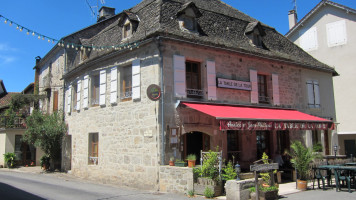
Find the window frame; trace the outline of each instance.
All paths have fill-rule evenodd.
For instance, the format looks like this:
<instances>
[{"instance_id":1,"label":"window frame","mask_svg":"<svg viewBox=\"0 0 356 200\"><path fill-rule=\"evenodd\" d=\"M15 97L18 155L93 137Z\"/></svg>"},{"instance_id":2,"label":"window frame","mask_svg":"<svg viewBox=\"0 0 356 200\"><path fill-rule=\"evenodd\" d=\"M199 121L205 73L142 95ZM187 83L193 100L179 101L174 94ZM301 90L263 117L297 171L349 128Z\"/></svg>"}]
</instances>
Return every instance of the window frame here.
<instances>
[{"instance_id":1,"label":"window frame","mask_svg":"<svg viewBox=\"0 0 356 200\"><path fill-rule=\"evenodd\" d=\"M120 101L124 102L125 101L131 101L132 99L132 66L128 65L129 66L125 66L121 67L120 72ZM127 79L125 81L125 78L129 78ZM126 83L129 82L128 84Z\"/></svg>"},{"instance_id":2,"label":"window frame","mask_svg":"<svg viewBox=\"0 0 356 200\"><path fill-rule=\"evenodd\" d=\"M202 72L201 63L199 62L188 60L186 60L185 63L185 77L186 83L187 97L190 98L202 98L204 94L203 95L202 84ZM197 77L196 83L195 84L197 85L194 85L194 77ZM196 67L196 72L194 72L193 67ZM192 68L190 69L192 70L188 71L188 67ZM188 74L190 78L188 79Z\"/></svg>"},{"instance_id":3,"label":"window frame","mask_svg":"<svg viewBox=\"0 0 356 200\"><path fill-rule=\"evenodd\" d=\"M97 133L89 133L88 138L88 164L91 165L98 165L99 153L99 133L95 132Z\"/></svg>"},{"instance_id":4,"label":"window frame","mask_svg":"<svg viewBox=\"0 0 356 200\"><path fill-rule=\"evenodd\" d=\"M258 95L259 103L264 103L269 104L270 102L270 100L268 92L268 84L267 79L268 81L268 75L262 74L257 74L257 79L258 91ZM263 87L263 91L262 93L262 89ZM263 80L263 82L260 81Z\"/></svg>"},{"instance_id":5,"label":"window frame","mask_svg":"<svg viewBox=\"0 0 356 200\"><path fill-rule=\"evenodd\" d=\"M91 76L90 91L90 106L93 107L99 106L100 94L100 74L94 74ZM95 84L95 82L97 79L97 88Z\"/></svg>"},{"instance_id":6,"label":"window frame","mask_svg":"<svg viewBox=\"0 0 356 200\"><path fill-rule=\"evenodd\" d=\"M72 86L72 94L71 99L72 107L72 111L78 111L76 110L77 108L77 91L78 85L77 83L73 83Z\"/></svg>"}]
</instances>

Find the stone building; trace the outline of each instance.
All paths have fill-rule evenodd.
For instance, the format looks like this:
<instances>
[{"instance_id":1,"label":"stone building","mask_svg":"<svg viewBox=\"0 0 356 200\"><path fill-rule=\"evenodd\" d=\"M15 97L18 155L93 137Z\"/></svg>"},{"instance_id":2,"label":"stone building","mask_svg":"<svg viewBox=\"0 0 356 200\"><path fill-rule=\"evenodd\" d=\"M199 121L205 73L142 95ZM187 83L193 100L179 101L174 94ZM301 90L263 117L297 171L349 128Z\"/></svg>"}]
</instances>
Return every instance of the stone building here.
<instances>
[{"instance_id":1,"label":"stone building","mask_svg":"<svg viewBox=\"0 0 356 200\"><path fill-rule=\"evenodd\" d=\"M340 75L333 78L335 95L335 106L337 111L336 120L336 131L337 135L334 135L334 139L331 148L336 145L338 154L350 156L356 154L356 130L355 117L351 114L356 111L356 105L354 104L355 94L353 87L346 89L349 85L353 85L355 71L354 66L356 59L353 54L356 48L356 38L354 34L356 30L356 10L352 8L327 0L324 0L319 3L305 16L298 22L296 20L296 13L292 10L289 16L290 20L290 29L286 36L290 40L314 57L330 66L334 66ZM328 153L334 154L333 150Z\"/></svg>"},{"instance_id":2,"label":"stone building","mask_svg":"<svg viewBox=\"0 0 356 200\"><path fill-rule=\"evenodd\" d=\"M0 80L0 155L1 157L0 162L0 166L6 166L6 163L4 163L3 154L8 153L15 153L16 157L16 164L21 166L32 165L40 165L40 159L44 154L41 149L36 148L32 145L22 141L22 137L26 130L25 118L32 112L32 108L29 106L27 106L21 110L21 112L16 115L12 118L6 114L6 110L10 108L11 102L13 98L17 95L22 94L33 94L34 90L34 83L30 83L22 92L7 92L4 84L2 80Z\"/></svg>"},{"instance_id":3,"label":"stone building","mask_svg":"<svg viewBox=\"0 0 356 200\"><path fill-rule=\"evenodd\" d=\"M332 77L337 74L334 69L316 60L272 28L248 16L218 0L145 0L134 7L115 15L113 8L103 7L101 11L102 16L97 23L63 38L52 51L62 50L64 58L63 83L64 92L63 103L68 132L64 158L69 158L70 165L63 166L76 175L107 183L107 182L147 189L155 189L163 191L187 191L191 186L192 172L166 167L171 156L182 160L189 154L196 154L200 159L200 150L215 150L217 146L223 153L223 159L237 159L243 168L249 168L249 164L260 158L262 152L268 152L271 157L289 148L291 140L302 140L308 144L313 142L312 137L317 134L329 139L332 132L332 126L335 116ZM312 81L313 96L308 96L309 82ZM310 98L314 100L314 105L307 105ZM177 182L169 179L186 179Z\"/></svg>"}]
</instances>

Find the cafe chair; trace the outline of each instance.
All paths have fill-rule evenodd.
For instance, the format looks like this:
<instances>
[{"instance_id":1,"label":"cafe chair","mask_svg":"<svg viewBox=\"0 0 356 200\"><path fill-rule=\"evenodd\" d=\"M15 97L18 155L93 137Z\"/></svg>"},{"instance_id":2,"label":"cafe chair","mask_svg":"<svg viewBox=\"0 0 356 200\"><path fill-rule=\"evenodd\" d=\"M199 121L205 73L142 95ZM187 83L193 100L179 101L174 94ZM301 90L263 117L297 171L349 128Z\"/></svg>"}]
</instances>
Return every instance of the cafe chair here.
<instances>
[{"instance_id":1,"label":"cafe chair","mask_svg":"<svg viewBox=\"0 0 356 200\"><path fill-rule=\"evenodd\" d=\"M336 187L336 191L341 191L341 187L340 182L342 181L344 183L346 181L348 188L349 193L351 193L350 186L350 178L347 174L343 174L342 171L343 170L335 169L335 177Z\"/></svg>"},{"instance_id":2,"label":"cafe chair","mask_svg":"<svg viewBox=\"0 0 356 200\"><path fill-rule=\"evenodd\" d=\"M321 172L321 169L315 168L313 169L314 173L313 184L313 188L314 190L315 179L317 179L318 184L318 188L321 189L320 186L320 180L322 181L323 189L323 190L327 190L325 188L325 180L328 179L328 175L324 176Z\"/></svg>"}]
</instances>

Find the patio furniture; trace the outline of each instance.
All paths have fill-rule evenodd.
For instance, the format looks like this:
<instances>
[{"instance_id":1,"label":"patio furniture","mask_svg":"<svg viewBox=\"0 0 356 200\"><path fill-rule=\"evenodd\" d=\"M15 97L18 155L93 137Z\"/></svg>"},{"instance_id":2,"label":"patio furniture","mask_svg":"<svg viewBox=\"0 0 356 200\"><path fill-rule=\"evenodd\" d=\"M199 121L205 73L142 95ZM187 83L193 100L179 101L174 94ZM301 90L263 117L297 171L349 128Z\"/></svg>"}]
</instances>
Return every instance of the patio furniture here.
<instances>
[{"instance_id":1,"label":"patio furniture","mask_svg":"<svg viewBox=\"0 0 356 200\"><path fill-rule=\"evenodd\" d=\"M350 177L345 170L343 170L339 168L340 169L334 169L335 173L336 190L337 191L341 191L340 181L342 181L344 184L344 181L346 181L348 188L349 193L351 193L350 186Z\"/></svg>"},{"instance_id":2,"label":"patio furniture","mask_svg":"<svg viewBox=\"0 0 356 200\"><path fill-rule=\"evenodd\" d=\"M322 172L323 169L318 168L314 168L313 171L314 171L313 184L313 188L314 190L315 180L316 178L318 183L318 188L321 189L320 186L320 180L322 181L323 189L323 190L327 190L325 188L325 180L331 180L331 175L328 175L328 174L324 176Z\"/></svg>"}]
</instances>

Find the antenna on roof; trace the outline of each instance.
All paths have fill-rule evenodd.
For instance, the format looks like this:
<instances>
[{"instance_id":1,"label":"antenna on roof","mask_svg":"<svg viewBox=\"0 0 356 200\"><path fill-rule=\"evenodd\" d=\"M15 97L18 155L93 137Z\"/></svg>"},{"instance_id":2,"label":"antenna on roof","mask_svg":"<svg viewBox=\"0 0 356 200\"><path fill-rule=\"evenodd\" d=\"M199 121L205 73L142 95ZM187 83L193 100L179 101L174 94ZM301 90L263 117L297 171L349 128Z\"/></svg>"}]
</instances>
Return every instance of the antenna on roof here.
<instances>
[{"instance_id":1,"label":"antenna on roof","mask_svg":"<svg viewBox=\"0 0 356 200\"><path fill-rule=\"evenodd\" d=\"M296 14L297 12L297 0L292 0L293 8L293 9L295 12Z\"/></svg>"},{"instance_id":2,"label":"antenna on roof","mask_svg":"<svg viewBox=\"0 0 356 200\"><path fill-rule=\"evenodd\" d=\"M94 6L89 3L88 0L86 0L86 2L89 7L91 11L92 16L97 18L98 20L99 16L99 3L100 1L101 5L104 5L105 4L105 0L97 0L97 2L96 6L94 4ZM94 9L96 8L96 11L93 10L94 7Z\"/></svg>"}]
</instances>

